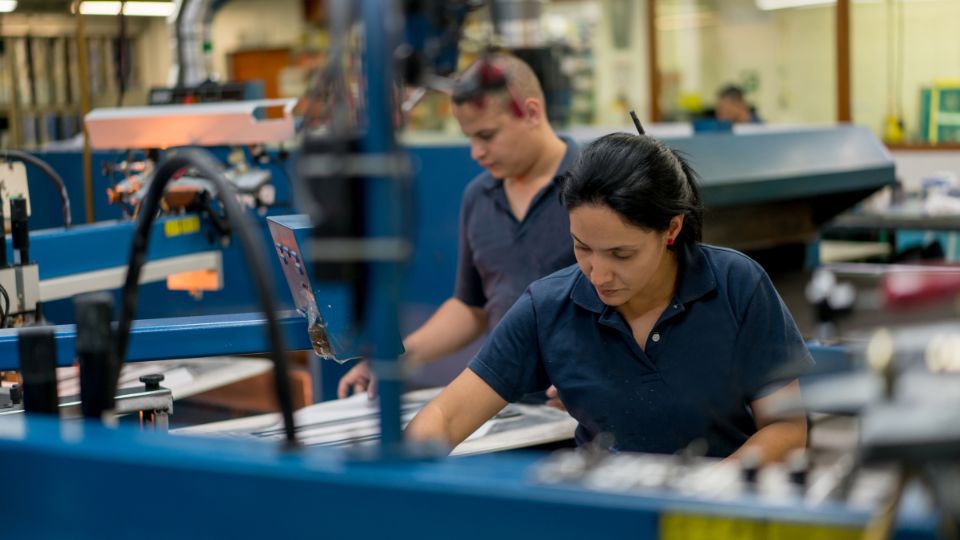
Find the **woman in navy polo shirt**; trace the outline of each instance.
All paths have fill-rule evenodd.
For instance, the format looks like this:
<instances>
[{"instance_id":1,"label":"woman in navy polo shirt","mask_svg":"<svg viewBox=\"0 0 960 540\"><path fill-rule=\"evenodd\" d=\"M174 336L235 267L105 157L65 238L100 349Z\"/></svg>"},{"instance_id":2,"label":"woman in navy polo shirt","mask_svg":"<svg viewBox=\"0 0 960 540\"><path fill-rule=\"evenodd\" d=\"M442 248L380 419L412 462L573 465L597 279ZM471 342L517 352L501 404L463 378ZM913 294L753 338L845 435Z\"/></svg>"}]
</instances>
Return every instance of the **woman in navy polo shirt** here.
<instances>
[{"instance_id":1,"label":"woman in navy polo shirt","mask_svg":"<svg viewBox=\"0 0 960 540\"><path fill-rule=\"evenodd\" d=\"M672 453L701 438L708 443L708 456L735 456L746 447L756 447L767 461L782 458L789 450L806 445L806 421L802 418L779 420L767 414L770 402L799 393L797 376L813 362L794 322L765 272L752 260L737 251L700 244L702 209L694 171L668 146L649 137L611 133L586 147L561 188L578 264L534 282L501 321L469 367L410 423L407 436L419 440L440 438L455 446L509 402L554 384L569 413L578 420L577 444L589 443L598 433L612 434L613 450Z\"/></svg>"}]
</instances>

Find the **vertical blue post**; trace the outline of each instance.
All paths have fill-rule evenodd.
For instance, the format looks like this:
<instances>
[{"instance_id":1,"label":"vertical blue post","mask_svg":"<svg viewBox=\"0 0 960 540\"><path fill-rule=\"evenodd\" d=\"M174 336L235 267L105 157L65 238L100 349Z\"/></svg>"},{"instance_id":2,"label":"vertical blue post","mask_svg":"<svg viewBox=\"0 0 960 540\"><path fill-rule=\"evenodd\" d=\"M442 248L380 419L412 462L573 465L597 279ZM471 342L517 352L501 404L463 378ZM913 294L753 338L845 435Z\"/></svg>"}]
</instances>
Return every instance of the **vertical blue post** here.
<instances>
[{"instance_id":1,"label":"vertical blue post","mask_svg":"<svg viewBox=\"0 0 960 540\"><path fill-rule=\"evenodd\" d=\"M361 0L364 46L362 67L367 98L362 149L365 155L380 163L385 163L397 153L394 129L394 53L399 44L398 36L402 21L396 0ZM400 284L400 260L389 259L368 264L366 313L368 337L372 346L372 366L379 380L381 449L386 456L396 453L402 445L400 406L402 382L397 356L397 347L399 339L397 310ZM401 236L400 201L406 200L400 196L401 179L385 173L368 176L364 185L367 239L397 239Z\"/></svg>"}]
</instances>

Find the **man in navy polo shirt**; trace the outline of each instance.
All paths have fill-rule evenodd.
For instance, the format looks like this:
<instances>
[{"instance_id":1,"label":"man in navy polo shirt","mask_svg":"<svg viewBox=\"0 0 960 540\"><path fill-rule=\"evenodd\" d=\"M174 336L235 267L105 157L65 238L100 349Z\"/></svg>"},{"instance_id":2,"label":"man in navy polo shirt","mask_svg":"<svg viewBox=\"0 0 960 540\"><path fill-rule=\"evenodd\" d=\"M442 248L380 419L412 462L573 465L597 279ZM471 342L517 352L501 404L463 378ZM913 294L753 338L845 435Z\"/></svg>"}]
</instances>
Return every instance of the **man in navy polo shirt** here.
<instances>
[{"instance_id":1,"label":"man in navy polo shirt","mask_svg":"<svg viewBox=\"0 0 960 540\"><path fill-rule=\"evenodd\" d=\"M661 142L642 136L613 133L587 145L560 189L568 212L577 264L534 282L510 310L466 370L408 424L407 435L415 440L440 439L454 447L509 402L553 384L571 415L578 420L577 443L586 444L605 432L612 450L673 453L700 439L706 442L709 456L730 457L751 449L770 462L806 445L806 418L777 418L770 413L774 401L799 397L798 375L813 362L791 316L762 267L739 252L700 244L702 211L695 175L686 162Z\"/></svg>"},{"instance_id":2,"label":"man in navy polo shirt","mask_svg":"<svg viewBox=\"0 0 960 540\"><path fill-rule=\"evenodd\" d=\"M512 56L496 55L474 63L458 78L453 97L453 112L470 143L471 155L486 171L469 182L461 204L458 267L454 296L446 301L424 325L404 339L404 360L413 365L427 363L460 351L495 326L531 282L574 262L567 212L560 203L555 179L573 163L578 149L572 140L557 136L548 122L542 88L531 68L521 60ZM340 380L338 391L339 398L366 390L372 399L376 392L376 382L366 361L361 361ZM498 76L505 78L506 87L478 91L478 81L487 81Z\"/></svg>"}]
</instances>

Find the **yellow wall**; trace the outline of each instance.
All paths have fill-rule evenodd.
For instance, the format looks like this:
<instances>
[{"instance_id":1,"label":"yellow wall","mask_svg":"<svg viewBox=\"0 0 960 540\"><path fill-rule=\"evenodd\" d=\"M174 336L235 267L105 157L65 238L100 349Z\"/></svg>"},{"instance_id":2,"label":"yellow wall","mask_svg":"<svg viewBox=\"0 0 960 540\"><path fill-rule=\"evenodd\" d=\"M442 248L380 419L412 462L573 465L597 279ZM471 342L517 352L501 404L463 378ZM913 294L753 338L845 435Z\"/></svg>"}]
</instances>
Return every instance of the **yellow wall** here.
<instances>
[{"instance_id":1,"label":"yellow wall","mask_svg":"<svg viewBox=\"0 0 960 540\"><path fill-rule=\"evenodd\" d=\"M915 137L919 128L920 88L942 78L960 78L960 35L957 31L957 25L960 20L960 0L907 0L903 6L902 42L898 40L898 25L894 25L894 49L903 51L901 114L905 121L908 137ZM882 132L882 120L888 109L889 99L887 33L887 9L883 3L855 3L852 12L852 52L853 117L855 122L865 124L878 133Z\"/></svg>"}]
</instances>

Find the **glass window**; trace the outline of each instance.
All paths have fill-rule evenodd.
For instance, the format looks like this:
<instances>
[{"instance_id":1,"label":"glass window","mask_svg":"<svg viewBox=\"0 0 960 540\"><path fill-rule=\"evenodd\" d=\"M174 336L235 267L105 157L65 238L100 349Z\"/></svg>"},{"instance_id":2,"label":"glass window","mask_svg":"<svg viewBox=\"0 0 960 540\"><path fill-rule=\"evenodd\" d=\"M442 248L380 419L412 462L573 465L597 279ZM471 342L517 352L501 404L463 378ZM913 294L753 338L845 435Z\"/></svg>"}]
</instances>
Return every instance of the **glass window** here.
<instances>
[{"instance_id":1,"label":"glass window","mask_svg":"<svg viewBox=\"0 0 960 540\"><path fill-rule=\"evenodd\" d=\"M756 117L770 123L831 123L836 118L835 18L833 5L805 5L811 1L735 0L657 0L656 25L661 82L660 104L664 121L714 117L718 91L731 84L741 89L748 105L752 107Z\"/></svg>"}]
</instances>

